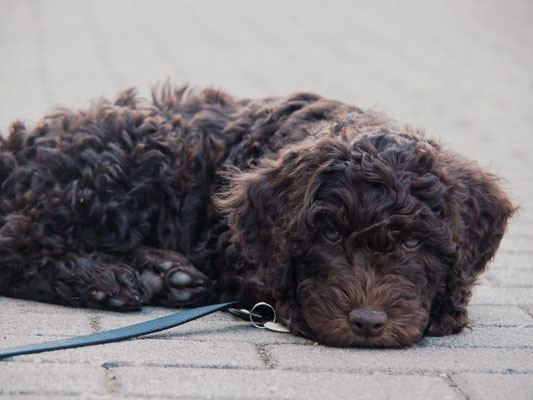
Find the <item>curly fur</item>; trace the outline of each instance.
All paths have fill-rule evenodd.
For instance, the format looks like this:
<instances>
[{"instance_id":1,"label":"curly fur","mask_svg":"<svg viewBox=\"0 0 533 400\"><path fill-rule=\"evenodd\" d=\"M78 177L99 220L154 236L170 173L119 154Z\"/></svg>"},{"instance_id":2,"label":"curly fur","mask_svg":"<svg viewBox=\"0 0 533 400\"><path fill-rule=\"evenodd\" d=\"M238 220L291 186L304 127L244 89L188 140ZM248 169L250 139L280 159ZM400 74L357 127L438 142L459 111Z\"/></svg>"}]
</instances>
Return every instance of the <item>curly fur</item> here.
<instances>
[{"instance_id":1,"label":"curly fur","mask_svg":"<svg viewBox=\"0 0 533 400\"><path fill-rule=\"evenodd\" d=\"M122 93L115 102L101 101L86 111L57 110L30 131L20 122L14 123L7 139L0 139L0 294L71 305L129 310L149 303L180 307L236 298L250 305L259 300L274 303L280 316L291 331L333 346L411 346L425 333L437 336L460 332L468 323L467 305L476 279L496 252L514 207L499 187L495 177L413 129L399 127L381 115L307 93L259 100L237 100L216 89L197 91L166 86L155 92L151 103L140 101L132 90ZM377 334L354 328L352 310L373 310L387 317ZM329 240L326 231L335 232L335 240Z\"/></svg>"}]
</instances>

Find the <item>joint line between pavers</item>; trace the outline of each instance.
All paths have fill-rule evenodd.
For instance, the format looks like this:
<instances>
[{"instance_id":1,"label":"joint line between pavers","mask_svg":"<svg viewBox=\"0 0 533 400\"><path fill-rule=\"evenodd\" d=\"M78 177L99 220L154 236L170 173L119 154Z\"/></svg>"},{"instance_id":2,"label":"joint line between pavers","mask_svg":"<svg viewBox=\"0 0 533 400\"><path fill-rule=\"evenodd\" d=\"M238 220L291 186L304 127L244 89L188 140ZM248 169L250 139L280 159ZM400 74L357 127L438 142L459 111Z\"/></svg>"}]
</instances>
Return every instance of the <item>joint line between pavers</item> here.
<instances>
[{"instance_id":1,"label":"joint line between pavers","mask_svg":"<svg viewBox=\"0 0 533 400\"><path fill-rule=\"evenodd\" d=\"M257 345L256 347L259 357L268 369L272 369L275 368L275 364L273 360L272 361L272 356L270 352L267 347L268 346L262 345Z\"/></svg>"},{"instance_id":2,"label":"joint line between pavers","mask_svg":"<svg viewBox=\"0 0 533 400\"><path fill-rule=\"evenodd\" d=\"M445 383L450 387L452 391L462 399L465 400L469 400L469 398L461 389L449 374L443 374L442 377Z\"/></svg>"}]
</instances>

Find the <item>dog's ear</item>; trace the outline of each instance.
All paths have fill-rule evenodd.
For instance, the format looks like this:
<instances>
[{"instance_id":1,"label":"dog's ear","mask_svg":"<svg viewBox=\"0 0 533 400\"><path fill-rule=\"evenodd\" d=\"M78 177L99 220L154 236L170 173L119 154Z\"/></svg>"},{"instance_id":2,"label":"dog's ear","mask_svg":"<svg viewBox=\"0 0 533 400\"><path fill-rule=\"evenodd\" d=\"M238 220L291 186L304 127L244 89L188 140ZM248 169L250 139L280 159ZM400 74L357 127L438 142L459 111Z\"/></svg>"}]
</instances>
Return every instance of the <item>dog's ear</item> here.
<instances>
[{"instance_id":1,"label":"dog's ear","mask_svg":"<svg viewBox=\"0 0 533 400\"><path fill-rule=\"evenodd\" d=\"M516 210L509 199L500 187L497 178L489 173L485 172L475 164L454 155L449 163L447 181L453 186L450 204L445 213L450 225L456 249L453 265L448 274L444 295L436 298L433 303L427 333L436 336L460 332L468 323L467 305L471 297L472 288L477 278L485 269L488 263L494 257L506 229L508 220Z\"/></svg>"},{"instance_id":2,"label":"dog's ear","mask_svg":"<svg viewBox=\"0 0 533 400\"><path fill-rule=\"evenodd\" d=\"M300 144L287 149L275 160L265 160L258 166L246 172L235 169L224 172L223 177L228 183L226 189L221 191L215 198L215 203L221 212L227 216L229 226L232 232L232 238L234 242L241 246L245 255L258 265L265 265L274 261L278 264L289 260L273 260L272 257L283 258L286 254L286 245L285 241L287 231L294 225L294 221L306 196L307 187L313 173L320 161L310 147Z\"/></svg>"},{"instance_id":3,"label":"dog's ear","mask_svg":"<svg viewBox=\"0 0 533 400\"><path fill-rule=\"evenodd\" d=\"M222 212L226 214L234 243L242 248L243 254L265 272L258 274L271 289L279 319L289 326L293 333L309 336L310 332L296 301L296 276L293 263L300 247L296 243L302 240L302 222L312 201L314 184L317 173L332 158L349 157L349 148L334 140L325 139L317 142L297 144L282 152L278 158L273 160L265 160L257 167L245 172L234 169L222 175L228 182L226 189L216 196L215 203Z\"/></svg>"}]
</instances>

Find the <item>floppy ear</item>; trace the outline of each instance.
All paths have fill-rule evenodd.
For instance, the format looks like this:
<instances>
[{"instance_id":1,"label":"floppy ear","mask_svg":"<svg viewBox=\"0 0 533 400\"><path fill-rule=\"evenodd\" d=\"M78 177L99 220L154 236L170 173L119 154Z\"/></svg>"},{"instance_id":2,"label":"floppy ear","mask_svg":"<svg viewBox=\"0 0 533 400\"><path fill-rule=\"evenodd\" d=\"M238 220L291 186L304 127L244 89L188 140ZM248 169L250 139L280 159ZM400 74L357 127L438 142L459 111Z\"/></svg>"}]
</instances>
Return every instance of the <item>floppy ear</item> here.
<instances>
[{"instance_id":1,"label":"floppy ear","mask_svg":"<svg viewBox=\"0 0 533 400\"><path fill-rule=\"evenodd\" d=\"M275 160L265 160L257 167L245 172L235 169L228 171L222 175L228 182L226 189L219 193L215 199L215 203L222 213L227 215L228 223L232 233L232 240L240 246L247 257L260 267L273 263L277 264L287 262L285 237L287 232L294 224L295 217L299 212L306 194L307 187L316 166L320 164L316 154L310 147L303 144L290 147Z\"/></svg>"},{"instance_id":2,"label":"floppy ear","mask_svg":"<svg viewBox=\"0 0 533 400\"><path fill-rule=\"evenodd\" d=\"M216 196L215 203L222 213L227 215L228 221L232 236L232 241L240 247L247 258L256 264L260 264L266 260L275 246L272 242L274 231L280 229L282 222L282 217L285 211L286 196L282 185L278 181L277 172L282 166L270 165L265 165L244 173L237 169L232 169L224 173L224 177L229 183L227 188Z\"/></svg>"},{"instance_id":3,"label":"floppy ear","mask_svg":"<svg viewBox=\"0 0 533 400\"><path fill-rule=\"evenodd\" d=\"M220 210L227 215L233 241L243 252L261 271L256 275L264 280L274 300L279 319L289 326L293 333L309 336L310 332L296 301L296 275L294 270L293 259L299 250L298 242L304 240L301 235L303 217L312 197L312 190L315 174L330 158L349 158L349 148L334 140L324 139L317 142L308 144L304 143L290 147L275 160L266 160L259 166L247 172L236 170L229 171L225 176L229 183L228 187L214 199Z\"/></svg>"},{"instance_id":4,"label":"floppy ear","mask_svg":"<svg viewBox=\"0 0 533 400\"><path fill-rule=\"evenodd\" d=\"M427 329L427 334L437 336L460 332L468 323L467 305L471 297L472 288L477 278L485 269L488 263L494 257L506 229L508 220L516 210L509 199L498 185L498 179L494 176L483 171L476 165L458 157L453 157L450 163L449 181L454 183L456 193L450 207L447 211L456 247L455 259L447 278L445 293L434 301L432 305L430 319Z\"/></svg>"}]
</instances>

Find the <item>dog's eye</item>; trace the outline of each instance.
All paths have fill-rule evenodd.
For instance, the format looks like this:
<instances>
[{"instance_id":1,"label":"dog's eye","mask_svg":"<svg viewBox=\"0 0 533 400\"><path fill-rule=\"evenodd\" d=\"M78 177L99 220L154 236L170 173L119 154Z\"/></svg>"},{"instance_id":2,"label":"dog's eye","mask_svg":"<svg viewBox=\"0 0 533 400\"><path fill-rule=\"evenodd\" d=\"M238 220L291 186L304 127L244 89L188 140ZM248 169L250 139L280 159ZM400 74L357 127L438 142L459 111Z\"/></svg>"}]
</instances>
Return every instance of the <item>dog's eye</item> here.
<instances>
[{"instance_id":1,"label":"dog's eye","mask_svg":"<svg viewBox=\"0 0 533 400\"><path fill-rule=\"evenodd\" d=\"M334 242L338 242L341 240L341 236L339 232L337 230L330 228L328 228L324 230L324 235L329 241Z\"/></svg>"},{"instance_id":2,"label":"dog's eye","mask_svg":"<svg viewBox=\"0 0 533 400\"><path fill-rule=\"evenodd\" d=\"M420 244L420 240L417 238L410 238L402 244L402 247L407 249L411 249L416 247Z\"/></svg>"}]
</instances>

